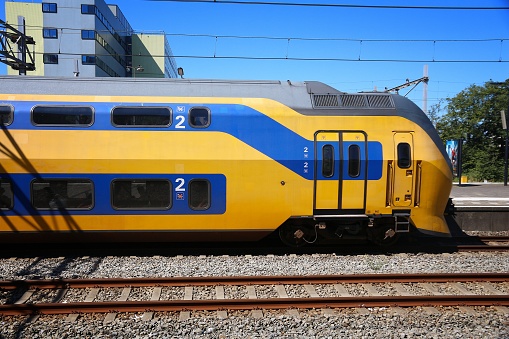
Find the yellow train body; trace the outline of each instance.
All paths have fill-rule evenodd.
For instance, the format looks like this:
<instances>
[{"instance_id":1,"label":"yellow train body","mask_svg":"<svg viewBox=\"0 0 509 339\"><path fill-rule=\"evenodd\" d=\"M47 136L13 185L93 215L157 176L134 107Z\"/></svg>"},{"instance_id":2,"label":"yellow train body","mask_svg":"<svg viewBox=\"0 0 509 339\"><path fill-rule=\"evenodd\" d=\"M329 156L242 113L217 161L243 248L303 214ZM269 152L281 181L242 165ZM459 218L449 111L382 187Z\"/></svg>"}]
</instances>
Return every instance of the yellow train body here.
<instances>
[{"instance_id":1,"label":"yellow train body","mask_svg":"<svg viewBox=\"0 0 509 339\"><path fill-rule=\"evenodd\" d=\"M146 83L141 82L71 79L58 86L58 80L28 80L5 78L1 83L13 85L11 90L0 93L0 102L5 122L10 107L12 122L4 123L0 136L1 184L11 202L0 209L0 240L12 235L21 239L28 235L73 234L75 238L104 235L108 239L122 239L127 233L137 240L140 235L150 235L157 240L257 240L279 229L284 241L297 244L321 236L342 239L349 235L383 240L413 227L424 233L447 236L449 231L443 215L451 187L452 177L450 166L434 130L421 111L405 99L384 93L372 93L372 97L386 100L382 107L328 107L322 110L314 106L309 84L249 84L249 89L270 87L260 93L249 94L243 83L230 83L226 91L223 82L201 83L196 96L184 96L179 93L194 85L187 82L171 81L166 94L146 94L154 86L166 87L166 82ZM113 123L115 107L168 107L170 123L163 126L120 126ZM149 204L141 208L116 202L115 184L128 183L129 201L139 199L136 187L148 188L160 184L169 189L156 208ZM91 107L92 122L84 124L40 122L36 107L44 107L42 119L56 107L69 107L70 111L77 107ZM86 205L53 206L37 195L56 193L58 189L68 195L67 200L82 199ZM190 182L197 180L207 192L207 207L203 208L192 202ZM192 109L197 107L200 115L207 111L208 125L192 125ZM293 106L290 98L307 91L307 98L302 98ZM125 87L128 94L116 93L114 86ZM285 92L285 100L278 100L277 91ZM404 112L397 111L401 100L405 103ZM309 107L302 108L302 102L309 102ZM140 110L136 118L145 114ZM237 94L235 86L242 88Z\"/></svg>"}]
</instances>

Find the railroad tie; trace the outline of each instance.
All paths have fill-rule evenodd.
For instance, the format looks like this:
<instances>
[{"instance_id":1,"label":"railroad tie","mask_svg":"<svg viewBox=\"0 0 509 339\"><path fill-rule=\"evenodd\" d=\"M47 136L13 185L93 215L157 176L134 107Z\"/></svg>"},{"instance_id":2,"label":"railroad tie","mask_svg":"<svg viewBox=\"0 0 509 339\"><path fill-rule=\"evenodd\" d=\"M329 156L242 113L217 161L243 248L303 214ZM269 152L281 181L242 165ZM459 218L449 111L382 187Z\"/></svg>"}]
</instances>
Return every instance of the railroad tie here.
<instances>
[{"instance_id":1,"label":"railroad tie","mask_svg":"<svg viewBox=\"0 0 509 339\"><path fill-rule=\"evenodd\" d=\"M85 298L84 302L93 302L95 298L96 298L99 291L99 288L91 288L89 292ZM70 322L75 322L79 316L81 314L77 313L72 313L74 314L70 314L67 316L65 321Z\"/></svg>"},{"instance_id":2,"label":"railroad tie","mask_svg":"<svg viewBox=\"0 0 509 339\"><path fill-rule=\"evenodd\" d=\"M316 291L315 287L312 285L305 284L304 287L310 298L320 298L319 294ZM331 316L335 314L334 310L329 308L322 308L321 311L324 316Z\"/></svg>"},{"instance_id":3,"label":"railroad tie","mask_svg":"<svg viewBox=\"0 0 509 339\"><path fill-rule=\"evenodd\" d=\"M289 297L284 286L285 285L276 285L275 288L279 298L289 298ZM288 309L288 314L295 317L300 317L300 315L297 309Z\"/></svg>"},{"instance_id":4,"label":"railroad tie","mask_svg":"<svg viewBox=\"0 0 509 339\"><path fill-rule=\"evenodd\" d=\"M158 301L160 298L162 287L155 287L153 290L151 297L151 301ZM152 319L153 317L154 312L150 311L148 311L144 313L141 319L143 321L148 321Z\"/></svg>"},{"instance_id":5,"label":"railroad tie","mask_svg":"<svg viewBox=\"0 0 509 339\"><path fill-rule=\"evenodd\" d=\"M216 298L221 300L225 299L224 286L215 286ZM218 310L217 313L218 318L222 319L226 319L228 317L227 312L228 311L222 310Z\"/></svg>"},{"instance_id":6,"label":"railroad tie","mask_svg":"<svg viewBox=\"0 0 509 339\"><path fill-rule=\"evenodd\" d=\"M184 290L184 300L193 300L193 287L191 286L186 286ZM191 313L190 311L181 311L179 316L179 320L182 321L184 321L190 319Z\"/></svg>"},{"instance_id":7,"label":"railroad tie","mask_svg":"<svg viewBox=\"0 0 509 339\"><path fill-rule=\"evenodd\" d=\"M128 298L131 291L131 287L124 287L122 291L121 296L116 300L122 302L127 301ZM108 313L103 322L103 324L107 324L113 322L116 317L116 313L112 312L110 313Z\"/></svg>"},{"instance_id":8,"label":"railroad tie","mask_svg":"<svg viewBox=\"0 0 509 339\"><path fill-rule=\"evenodd\" d=\"M503 295L504 293L495 288L491 283L487 282L481 282L480 285L481 285L488 291L492 294L495 295ZM509 307L503 306L494 306L494 309L505 314L509 314Z\"/></svg>"},{"instance_id":9,"label":"railroad tie","mask_svg":"<svg viewBox=\"0 0 509 339\"><path fill-rule=\"evenodd\" d=\"M448 283L450 286L460 292L460 294L465 295L474 295L476 294L467 289L457 282ZM475 315L477 313L476 312L473 307L460 306L457 308L463 312L471 315Z\"/></svg>"},{"instance_id":10,"label":"railroad tie","mask_svg":"<svg viewBox=\"0 0 509 339\"><path fill-rule=\"evenodd\" d=\"M251 299L257 299L256 291L254 286L246 286L247 290L248 298ZM263 311L259 309L255 309L251 311L251 316L256 319L263 318Z\"/></svg>"}]
</instances>

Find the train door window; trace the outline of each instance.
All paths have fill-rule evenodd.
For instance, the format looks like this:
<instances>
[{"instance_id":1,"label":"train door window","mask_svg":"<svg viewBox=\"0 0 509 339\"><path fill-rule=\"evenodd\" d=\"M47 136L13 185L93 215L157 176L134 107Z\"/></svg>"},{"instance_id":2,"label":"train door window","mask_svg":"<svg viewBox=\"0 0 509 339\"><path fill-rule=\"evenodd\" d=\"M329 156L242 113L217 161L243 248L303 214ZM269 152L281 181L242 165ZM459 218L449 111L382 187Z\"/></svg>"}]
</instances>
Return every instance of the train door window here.
<instances>
[{"instance_id":1,"label":"train door window","mask_svg":"<svg viewBox=\"0 0 509 339\"><path fill-rule=\"evenodd\" d=\"M211 203L210 194L211 196L210 182L207 180L200 179L196 179L189 182L189 205L191 209L196 210L206 210L210 207Z\"/></svg>"},{"instance_id":2,"label":"train door window","mask_svg":"<svg viewBox=\"0 0 509 339\"><path fill-rule=\"evenodd\" d=\"M406 143L399 143L397 146L397 158L398 167L401 168L410 168L411 166L412 161L411 154L411 148L410 144Z\"/></svg>"},{"instance_id":3,"label":"train door window","mask_svg":"<svg viewBox=\"0 0 509 339\"><path fill-rule=\"evenodd\" d=\"M360 152L360 147L357 145L350 145L348 148L348 175L353 178L358 177L360 174L361 163Z\"/></svg>"},{"instance_id":4,"label":"train door window","mask_svg":"<svg viewBox=\"0 0 509 339\"><path fill-rule=\"evenodd\" d=\"M14 110L13 106L9 105L0 105L0 124L4 126L10 125L12 123Z\"/></svg>"},{"instance_id":5,"label":"train door window","mask_svg":"<svg viewBox=\"0 0 509 339\"><path fill-rule=\"evenodd\" d=\"M190 109L189 113L190 123L191 126L197 128L205 128L209 126L210 124L210 111L208 108L200 107L195 107Z\"/></svg>"},{"instance_id":6,"label":"train door window","mask_svg":"<svg viewBox=\"0 0 509 339\"><path fill-rule=\"evenodd\" d=\"M167 210L171 207L171 184L168 180L148 179L117 179L112 182L111 191L112 189L112 207L119 210L130 209Z\"/></svg>"},{"instance_id":7,"label":"train door window","mask_svg":"<svg viewBox=\"0 0 509 339\"><path fill-rule=\"evenodd\" d=\"M324 145L322 149L322 175L325 177L332 177L334 174L334 148L333 146L328 144L329 145Z\"/></svg>"},{"instance_id":8,"label":"train door window","mask_svg":"<svg viewBox=\"0 0 509 339\"><path fill-rule=\"evenodd\" d=\"M34 125L42 125L65 126L73 126L77 127L82 126L89 127L93 122L93 108L88 106L34 106L32 110L32 121Z\"/></svg>"},{"instance_id":9,"label":"train door window","mask_svg":"<svg viewBox=\"0 0 509 339\"><path fill-rule=\"evenodd\" d=\"M34 179L31 184L31 194L32 204L36 209L81 210L89 210L93 208L93 201L94 189L92 181L87 179Z\"/></svg>"},{"instance_id":10,"label":"train door window","mask_svg":"<svg viewBox=\"0 0 509 339\"><path fill-rule=\"evenodd\" d=\"M168 127L171 123L171 115L172 113L171 108L167 107L137 106L119 106L112 109L112 124L117 127Z\"/></svg>"},{"instance_id":11,"label":"train door window","mask_svg":"<svg viewBox=\"0 0 509 339\"><path fill-rule=\"evenodd\" d=\"M13 208L14 202L14 197L12 189L12 185L11 182L5 179L0 179L0 210L8 210Z\"/></svg>"}]
</instances>

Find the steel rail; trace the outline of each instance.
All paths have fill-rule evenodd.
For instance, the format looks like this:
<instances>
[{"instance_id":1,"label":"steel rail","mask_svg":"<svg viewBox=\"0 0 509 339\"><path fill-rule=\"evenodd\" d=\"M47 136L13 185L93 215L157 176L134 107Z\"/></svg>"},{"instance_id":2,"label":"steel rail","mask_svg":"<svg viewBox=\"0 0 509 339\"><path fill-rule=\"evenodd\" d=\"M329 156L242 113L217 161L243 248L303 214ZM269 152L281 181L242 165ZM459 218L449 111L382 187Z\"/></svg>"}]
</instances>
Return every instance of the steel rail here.
<instances>
[{"instance_id":1,"label":"steel rail","mask_svg":"<svg viewBox=\"0 0 509 339\"><path fill-rule=\"evenodd\" d=\"M503 273L447 273L425 274L369 274L347 275L321 275L299 276L239 276L179 277L147 278L108 278L86 279L58 279L36 280L0 280L0 289L8 290L17 289L45 289L68 288L88 288L99 287L103 288L122 287L181 286L203 286L226 285L246 285L319 284L354 283L392 283L397 282L401 283L422 282L474 282L478 281L495 282L502 282L509 281L509 272Z\"/></svg>"},{"instance_id":2,"label":"steel rail","mask_svg":"<svg viewBox=\"0 0 509 339\"><path fill-rule=\"evenodd\" d=\"M135 312L176 311L211 310L238 310L261 309L282 309L295 308L300 309L323 308L348 308L371 307L390 307L443 306L509 306L509 295L437 295L427 296L381 296L305 298L240 299L187 300L143 301L130 301L120 302L116 301L100 302L56 303L16 304L0 305L0 314L9 315L56 314L87 313Z\"/></svg>"}]
</instances>

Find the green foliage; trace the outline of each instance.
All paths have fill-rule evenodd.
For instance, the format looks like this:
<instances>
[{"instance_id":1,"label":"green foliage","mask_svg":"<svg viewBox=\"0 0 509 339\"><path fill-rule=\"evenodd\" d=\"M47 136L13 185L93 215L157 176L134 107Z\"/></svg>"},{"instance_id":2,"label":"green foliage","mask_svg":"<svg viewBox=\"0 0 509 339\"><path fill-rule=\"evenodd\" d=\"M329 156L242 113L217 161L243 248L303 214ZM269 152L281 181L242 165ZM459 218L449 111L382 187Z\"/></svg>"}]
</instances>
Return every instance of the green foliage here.
<instances>
[{"instance_id":1,"label":"green foliage","mask_svg":"<svg viewBox=\"0 0 509 339\"><path fill-rule=\"evenodd\" d=\"M502 128L500 110L509 111L509 79L504 82L495 84L488 82L483 86L472 85L454 97L447 99L447 113L437 120L436 127L443 141L462 138L464 142L463 147L463 174L469 176L474 180L503 181L505 132Z\"/></svg>"}]
</instances>

